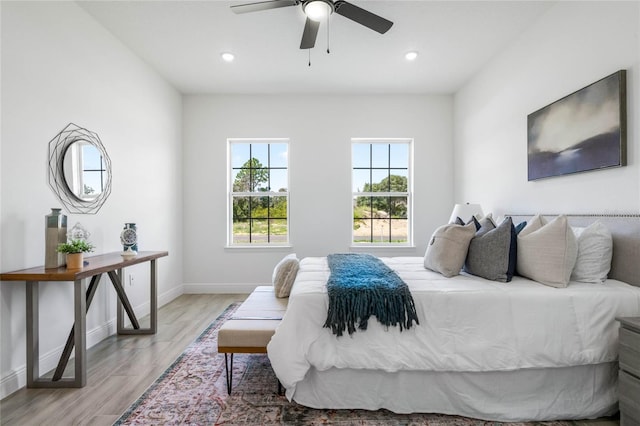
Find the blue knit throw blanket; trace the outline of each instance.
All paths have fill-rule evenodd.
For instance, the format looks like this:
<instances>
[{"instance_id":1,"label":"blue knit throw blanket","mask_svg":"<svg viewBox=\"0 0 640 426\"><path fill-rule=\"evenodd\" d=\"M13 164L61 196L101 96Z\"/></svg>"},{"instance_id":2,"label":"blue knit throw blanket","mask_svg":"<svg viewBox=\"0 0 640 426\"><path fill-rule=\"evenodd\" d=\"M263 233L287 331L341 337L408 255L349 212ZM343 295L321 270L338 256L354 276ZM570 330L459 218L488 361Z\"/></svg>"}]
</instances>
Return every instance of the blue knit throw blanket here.
<instances>
[{"instance_id":1,"label":"blue knit throw blanket","mask_svg":"<svg viewBox=\"0 0 640 426\"><path fill-rule=\"evenodd\" d=\"M371 255L365 254L332 254L327 257L331 273L327 285L329 300L328 315L324 327L331 328L332 332L338 336L342 336L345 328L351 336L357 329L366 330L369 317L373 314L379 322L386 326L399 326L401 330L410 328L414 322L419 324L412 296L406 283L391 269L379 259Z\"/></svg>"}]
</instances>

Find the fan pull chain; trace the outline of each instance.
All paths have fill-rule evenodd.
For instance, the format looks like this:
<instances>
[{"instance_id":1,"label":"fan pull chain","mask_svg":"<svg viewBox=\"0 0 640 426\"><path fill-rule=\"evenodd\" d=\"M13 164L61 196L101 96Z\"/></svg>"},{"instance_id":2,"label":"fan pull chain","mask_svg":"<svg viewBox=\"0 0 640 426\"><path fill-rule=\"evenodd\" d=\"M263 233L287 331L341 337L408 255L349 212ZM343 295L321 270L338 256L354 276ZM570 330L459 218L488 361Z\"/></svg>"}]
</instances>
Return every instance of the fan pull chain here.
<instances>
[{"instance_id":1,"label":"fan pull chain","mask_svg":"<svg viewBox=\"0 0 640 426\"><path fill-rule=\"evenodd\" d=\"M330 54L330 15L327 15L327 54Z\"/></svg>"},{"instance_id":2,"label":"fan pull chain","mask_svg":"<svg viewBox=\"0 0 640 426\"><path fill-rule=\"evenodd\" d=\"M307 49L308 51L308 65L310 68L311 64L311 49Z\"/></svg>"}]
</instances>

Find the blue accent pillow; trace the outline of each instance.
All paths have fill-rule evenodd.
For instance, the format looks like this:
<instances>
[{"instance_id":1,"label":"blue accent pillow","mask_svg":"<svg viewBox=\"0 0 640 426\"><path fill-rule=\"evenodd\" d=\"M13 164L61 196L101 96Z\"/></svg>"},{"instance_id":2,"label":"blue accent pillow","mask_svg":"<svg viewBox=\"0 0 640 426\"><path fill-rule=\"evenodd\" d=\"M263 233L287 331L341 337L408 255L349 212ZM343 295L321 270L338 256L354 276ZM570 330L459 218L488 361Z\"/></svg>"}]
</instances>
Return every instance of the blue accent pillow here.
<instances>
[{"instance_id":1,"label":"blue accent pillow","mask_svg":"<svg viewBox=\"0 0 640 426\"><path fill-rule=\"evenodd\" d=\"M459 217L456 217L455 224L464 226L469 224L472 222L473 222L476 228L476 232L477 231L481 228L481 223L477 220L475 216L472 216L470 220L466 223Z\"/></svg>"},{"instance_id":2,"label":"blue accent pillow","mask_svg":"<svg viewBox=\"0 0 640 426\"><path fill-rule=\"evenodd\" d=\"M513 240L512 246L513 252L514 250L513 257L513 275L519 275L517 272L517 235L526 227L527 223L528 222L524 221L514 227L515 231L515 240ZM510 265L512 260L511 257L512 255L510 251Z\"/></svg>"}]
</instances>

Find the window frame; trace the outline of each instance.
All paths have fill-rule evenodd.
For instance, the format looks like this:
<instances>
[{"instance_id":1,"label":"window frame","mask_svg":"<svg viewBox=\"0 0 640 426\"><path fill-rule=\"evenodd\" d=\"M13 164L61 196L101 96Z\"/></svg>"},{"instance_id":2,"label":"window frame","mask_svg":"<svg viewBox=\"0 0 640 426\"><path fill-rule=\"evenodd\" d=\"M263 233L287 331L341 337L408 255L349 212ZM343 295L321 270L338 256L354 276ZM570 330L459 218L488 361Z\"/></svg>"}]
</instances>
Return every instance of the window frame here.
<instances>
[{"instance_id":1,"label":"window frame","mask_svg":"<svg viewBox=\"0 0 640 426\"><path fill-rule=\"evenodd\" d=\"M404 138L351 138L350 150L351 196L351 240L350 244L351 248L371 247L394 248L401 248L414 247L413 230L413 178L414 168L413 160L414 138L402 137ZM367 192L354 190L354 170L359 170L366 169L370 171L372 177L373 170L386 169L373 166L370 161L368 168L354 167L354 144L368 145L381 144L387 145L400 144L407 145L408 156L407 161L407 192ZM373 241L373 233L369 242L356 242L355 239L354 220L355 222L354 211L355 201L357 197L407 197L407 242L377 241ZM395 167L388 163L386 170L399 169ZM391 224L389 224L389 229L391 232Z\"/></svg>"},{"instance_id":2,"label":"window frame","mask_svg":"<svg viewBox=\"0 0 640 426\"><path fill-rule=\"evenodd\" d=\"M291 145L289 138L227 138L227 145L227 248L254 248L285 247L290 246L290 166L289 162ZM258 198L269 197L270 201L273 197L285 197L286 201L286 218L259 218L267 221L267 227L270 231L271 225L270 220L285 220L287 229L285 241L271 241L273 234L269 231L266 233L267 241L257 242L258 243L251 242L252 234L250 230L248 243L240 243L234 242L234 218L233 209L234 207L233 200L239 197L245 197ZM269 184L271 177L271 170L286 170L287 174L286 179L286 191L272 191L270 187L268 191L234 191L235 172L239 169L233 167L232 148L236 144L246 144L250 145L250 153L252 145L267 145L268 164L261 168L269 170ZM271 166L271 144L286 144L287 150L286 166ZM251 209L248 218L251 230ZM248 159L252 158L250 154Z\"/></svg>"}]
</instances>

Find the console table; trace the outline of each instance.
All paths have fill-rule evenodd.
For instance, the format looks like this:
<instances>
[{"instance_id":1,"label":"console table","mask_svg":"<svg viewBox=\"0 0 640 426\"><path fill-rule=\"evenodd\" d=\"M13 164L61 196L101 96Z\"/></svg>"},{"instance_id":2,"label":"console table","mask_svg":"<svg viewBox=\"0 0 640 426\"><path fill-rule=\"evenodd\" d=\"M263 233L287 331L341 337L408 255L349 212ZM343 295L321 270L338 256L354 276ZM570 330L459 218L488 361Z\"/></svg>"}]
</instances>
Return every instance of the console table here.
<instances>
[{"instance_id":1,"label":"console table","mask_svg":"<svg viewBox=\"0 0 640 426\"><path fill-rule=\"evenodd\" d=\"M46 269L42 266L0 274L0 281L26 281L26 323L27 388L59 388L82 387L86 385L86 315L103 273L107 273L117 294L117 334L155 334L157 329L157 259L168 255L167 251L144 251L138 253L135 257L125 260L119 252L87 257L83 268L74 270L63 267ZM39 307L38 298L40 281L49 282L74 282L74 323L52 379L41 378L39 370ZM126 267L150 261L150 328L141 329L122 284L123 270ZM75 374L73 378L62 377L74 345L75 349ZM122 309L125 310L133 328L124 328ZM87 289L84 278L92 278Z\"/></svg>"}]
</instances>

